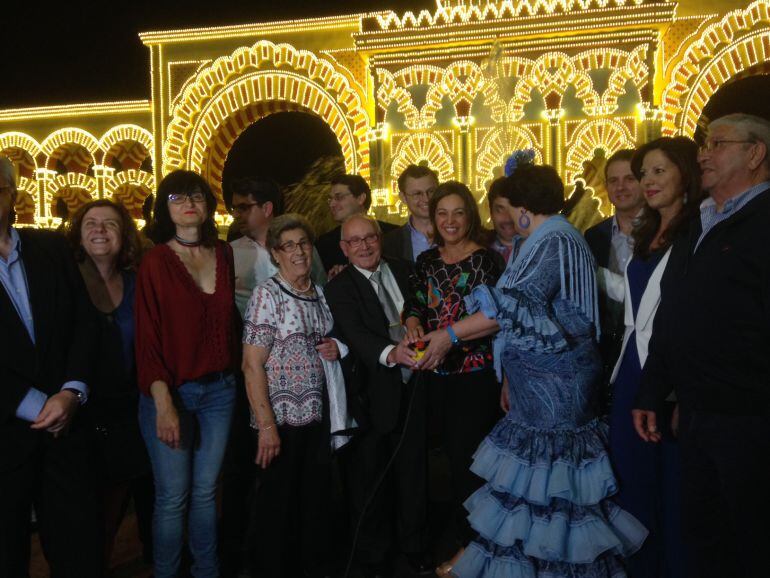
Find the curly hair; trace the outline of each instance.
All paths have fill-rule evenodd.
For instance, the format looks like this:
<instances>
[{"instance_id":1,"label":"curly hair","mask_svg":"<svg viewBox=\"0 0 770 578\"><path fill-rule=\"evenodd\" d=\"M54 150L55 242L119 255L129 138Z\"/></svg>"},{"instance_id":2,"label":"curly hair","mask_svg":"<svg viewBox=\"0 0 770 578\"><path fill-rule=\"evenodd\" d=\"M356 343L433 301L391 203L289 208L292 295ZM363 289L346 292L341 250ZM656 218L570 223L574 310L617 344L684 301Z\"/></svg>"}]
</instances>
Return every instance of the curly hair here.
<instances>
[{"instance_id":1,"label":"curly hair","mask_svg":"<svg viewBox=\"0 0 770 578\"><path fill-rule=\"evenodd\" d=\"M92 209L100 207L109 207L119 215L121 226L120 234L121 240L121 248L117 258L117 264L120 269L131 270L136 268L141 254L141 245L135 223L124 206L107 199L99 199L85 204L76 211L67 229L67 237L77 262L82 263L86 258L86 253L82 246L81 230L83 221L87 213Z\"/></svg>"}]
</instances>

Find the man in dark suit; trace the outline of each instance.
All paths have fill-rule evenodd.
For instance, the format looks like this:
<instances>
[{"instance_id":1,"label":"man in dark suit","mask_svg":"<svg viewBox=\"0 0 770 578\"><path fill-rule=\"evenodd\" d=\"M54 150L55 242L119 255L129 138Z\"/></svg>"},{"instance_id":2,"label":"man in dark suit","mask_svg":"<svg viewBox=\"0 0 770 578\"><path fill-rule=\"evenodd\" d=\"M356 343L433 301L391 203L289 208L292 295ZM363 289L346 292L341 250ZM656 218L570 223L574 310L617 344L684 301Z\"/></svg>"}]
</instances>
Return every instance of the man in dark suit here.
<instances>
[{"instance_id":1,"label":"man in dark suit","mask_svg":"<svg viewBox=\"0 0 770 578\"><path fill-rule=\"evenodd\" d=\"M53 577L90 577L101 575L102 558L101 532L92 477L89 473L85 431L77 410L87 397L86 383L94 324L83 282L64 239L52 232L16 229L11 226L16 192L13 164L0 156L0 412L0 576L11 578L28 577L30 520L31 506L35 508L42 545Z\"/></svg>"},{"instance_id":2,"label":"man in dark suit","mask_svg":"<svg viewBox=\"0 0 770 578\"><path fill-rule=\"evenodd\" d=\"M633 253L631 233L634 221L639 214L645 203L641 185L631 169L631 159L635 151L628 149L622 149L613 154L608 160L605 166L605 183L609 199L615 210L615 214L586 231L585 238L595 258L598 267L604 267L617 274L624 275L626 265ZM601 330L600 351L603 359L605 389L602 393L602 411L608 410L611 396L608 382L620 352L624 330L624 306L610 298L604 289L600 286L600 310Z\"/></svg>"},{"instance_id":3,"label":"man in dark suit","mask_svg":"<svg viewBox=\"0 0 770 578\"><path fill-rule=\"evenodd\" d=\"M400 258L408 261L415 262L418 255L433 245L432 241L433 229L429 213L429 201L438 184L438 174L427 166L409 165L398 178L399 198L407 207L410 213L406 224L384 235L383 251L386 255Z\"/></svg>"},{"instance_id":4,"label":"man in dark suit","mask_svg":"<svg viewBox=\"0 0 770 578\"><path fill-rule=\"evenodd\" d=\"M605 181L608 197L615 210L615 214L585 231L585 237L594 255L598 266L608 268L612 271L622 275L626 264L633 252L630 237L634 220L644 205L644 199L641 185L631 169L631 159L635 151L628 149L622 149L613 154L608 160L605 166Z\"/></svg>"},{"instance_id":5,"label":"man in dark suit","mask_svg":"<svg viewBox=\"0 0 770 578\"><path fill-rule=\"evenodd\" d=\"M770 540L770 503L763 494L770 485L770 262L770 121L745 114L732 114L712 121L698 156L704 188L710 195L700 206L700 215L691 221L688 234L675 238L661 284L661 298L633 415L635 428L644 441L659 442L661 437L660 409L672 390L676 393L680 411L678 434L682 465L682 519L685 539L691 549L691 576L699 578L751 578L768 575L767 545Z\"/></svg>"},{"instance_id":6,"label":"man in dark suit","mask_svg":"<svg viewBox=\"0 0 770 578\"><path fill-rule=\"evenodd\" d=\"M352 264L339 273L326 287L325 294L336 324L354 356L352 375L348 379L349 393L357 420L364 428L363 434L353 442L347 465L354 528L361 524L355 556L368 576L387 576L394 522L399 546L414 571L421 573L432 572L432 562L425 554L426 509L427 505L425 424L426 398L424 385L405 367L413 365L414 352L402 343L403 331L399 318L407 291L409 262L381 258L381 233L376 221L363 215L347 218L342 227L341 249ZM392 468L378 489L377 483L395 452ZM365 513L363 506L374 493L374 497Z\"/></svg>"},{"instance_id":7,"label":"man in dark suit","mask_svg":"<svg viewBox=\"0 0 770 578\"><path fill-rule=\"evenodd\" d=\"M353 214L366 214L371 205L372 199L371 189L365 179L359 175L340 175L332 180L328 200L330 211L334 220L340 224ZM349 262L340 247L341 225L319 236L315 243L315 247L319 254L329 278L337 274ZM381 230L385 232L395 229L397 225L378 221Z\"/></svg>"}]
</instances>

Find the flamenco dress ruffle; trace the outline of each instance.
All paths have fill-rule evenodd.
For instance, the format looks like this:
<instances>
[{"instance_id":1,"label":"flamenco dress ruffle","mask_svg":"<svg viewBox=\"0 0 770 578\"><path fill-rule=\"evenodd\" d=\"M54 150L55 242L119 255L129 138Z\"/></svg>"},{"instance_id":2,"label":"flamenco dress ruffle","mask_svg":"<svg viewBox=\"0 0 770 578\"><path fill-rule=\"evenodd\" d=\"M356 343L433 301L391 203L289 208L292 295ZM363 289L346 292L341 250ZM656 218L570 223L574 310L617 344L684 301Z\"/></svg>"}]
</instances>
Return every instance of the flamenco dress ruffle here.
<instances>
[{"instance_id":1,"label":"flamenco dress ruffle","mask_svg":"<svg viewBox=\"0 0 770 578\"><path fill-rule=\"evenodd\" d=\"M524 416L513 407L508 415L498 423L476 451L471 470L487 482L464 503L469 513L468 520L479 536L468 545L463 555L453 569L455 575L464 578L618 578L626 576L623 560L641 547L648 532L635 518L608 499L618 490L607 453L608 435L606 424L596 418L576 427L539 428L532 425L532 415ZM532 307L506 307L501 311L493 300L495 294L484 288L474 294L477 307L499 320L506 346L542 353L569 353L568 342L560 327L545 316L532 316ZM526 300L526 296L518 295L517 300Z\"/></svg>"}]
</instances>

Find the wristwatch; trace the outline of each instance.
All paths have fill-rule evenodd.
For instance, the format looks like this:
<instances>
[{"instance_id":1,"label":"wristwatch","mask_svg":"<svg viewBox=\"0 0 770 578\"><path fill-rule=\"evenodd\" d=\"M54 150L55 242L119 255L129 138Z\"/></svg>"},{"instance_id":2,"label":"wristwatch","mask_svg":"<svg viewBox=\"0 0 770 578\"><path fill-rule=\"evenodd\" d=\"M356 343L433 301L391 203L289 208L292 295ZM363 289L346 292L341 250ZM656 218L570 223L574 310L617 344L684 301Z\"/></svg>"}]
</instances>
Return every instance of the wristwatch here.
<instances>
[{"instance_id":1,"label":"wristwatch","mask_svg":"<svg viewBox=\"0 0 770 578\"><path fill-rule=\"evenodd\" d=\"M79 405L85 404L87 398L85 394L83 394L80 390L73 388L64 388L60 391L65 391L73 393L76 397Z\"/></svg>"}]
</instances>

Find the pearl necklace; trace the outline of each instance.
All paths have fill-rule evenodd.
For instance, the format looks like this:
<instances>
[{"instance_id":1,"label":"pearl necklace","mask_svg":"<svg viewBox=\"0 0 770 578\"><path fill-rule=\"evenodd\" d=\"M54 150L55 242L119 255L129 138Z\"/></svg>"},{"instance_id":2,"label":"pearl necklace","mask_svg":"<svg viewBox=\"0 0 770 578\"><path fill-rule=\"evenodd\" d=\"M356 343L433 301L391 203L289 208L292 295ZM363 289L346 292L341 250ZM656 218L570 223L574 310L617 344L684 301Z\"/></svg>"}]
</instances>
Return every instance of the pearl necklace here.
<instances>
[{"instance_id":1,"label":"pearl necklace","mask_svg":"<svg viewBox=\"0 0 770 578\"><path fill-rule=\"evenodd\" d=\"M301 294L305 294L309 292L313 284L310 278L307 285L304 289L297 287L286 279L279 271L277 276L285 283L290 287L296 291Z\"/></svg>"}]
</instances>

